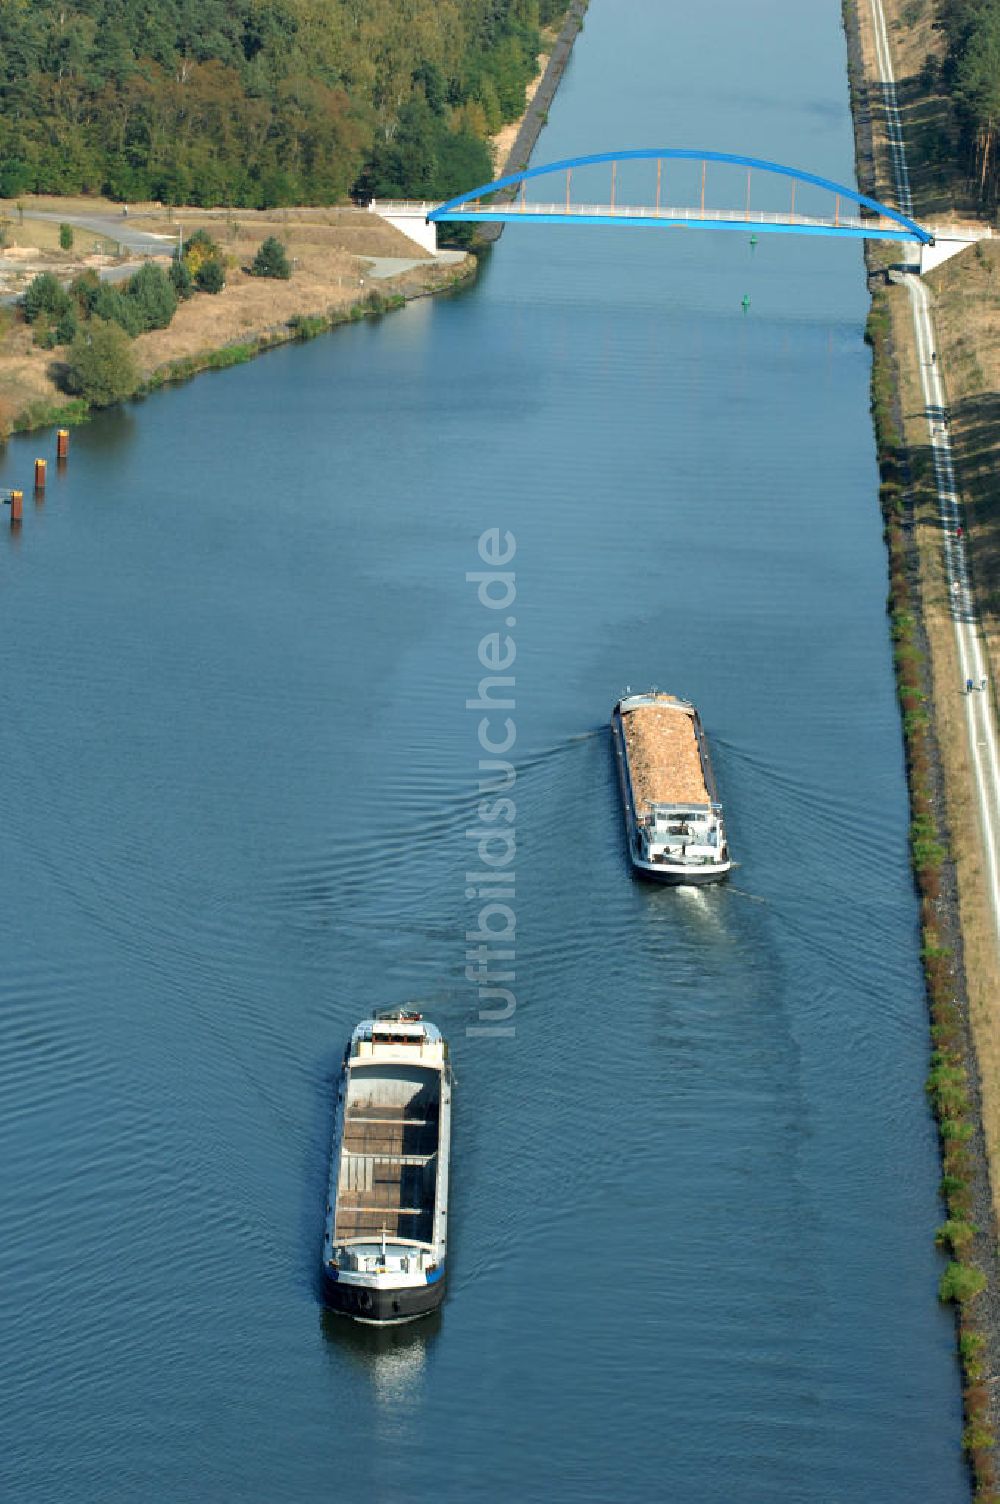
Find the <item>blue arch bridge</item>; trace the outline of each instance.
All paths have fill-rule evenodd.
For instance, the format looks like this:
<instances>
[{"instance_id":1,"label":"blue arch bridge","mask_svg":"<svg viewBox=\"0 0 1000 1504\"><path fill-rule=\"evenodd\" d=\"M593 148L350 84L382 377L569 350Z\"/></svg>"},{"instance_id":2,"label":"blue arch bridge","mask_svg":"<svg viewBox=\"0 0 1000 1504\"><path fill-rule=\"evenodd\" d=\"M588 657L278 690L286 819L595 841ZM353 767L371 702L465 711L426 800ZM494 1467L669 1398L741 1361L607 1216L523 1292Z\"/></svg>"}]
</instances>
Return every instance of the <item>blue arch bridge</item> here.
<instances>
[{"instance_id":1,"label":"blue arch bridge","mask_svg":"<svg viewBox=\"0 0 1000 1504\"><path fill-rule=\"evenodd\" d=\"M904 242L916 247L922 272L989 232L972 225L931 228L844 184L782 164L743 155L691 149L651 148L574 157L509 174L439 204L384 201L369 206L427 249L437 250L436 226L457 223L501 224L523 222L749 232L753 234L787 234ZM595 170L601 199L595 203ZM580 197L581 178L588 192ZM761 196L769 207L759 207Z\"/></svg>"}]
</instances>

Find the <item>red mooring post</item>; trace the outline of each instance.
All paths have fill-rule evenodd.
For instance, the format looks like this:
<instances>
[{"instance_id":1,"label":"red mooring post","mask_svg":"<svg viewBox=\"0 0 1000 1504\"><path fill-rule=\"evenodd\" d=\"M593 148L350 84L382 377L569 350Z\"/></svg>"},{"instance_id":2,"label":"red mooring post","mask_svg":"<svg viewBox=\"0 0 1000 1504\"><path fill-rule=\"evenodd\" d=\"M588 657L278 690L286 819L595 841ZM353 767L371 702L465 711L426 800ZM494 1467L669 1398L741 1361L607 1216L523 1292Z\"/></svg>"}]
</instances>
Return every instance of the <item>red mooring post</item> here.
<instances>
[{"instance_id":1,"label":"red mooring post","mask_svg":"<svg viewBox=\"0 0 1000 1504\"><path fill-rule=\"evenodd\" d=\"M11 525L20 524L23 517L23 491L14 489L11 493L10 505L11 503Z\"/></svg>"},{"instance_id":2,"label":"red mooring post","mask_svg":"<svg viewBox=\"0 0 1000 1504\"><path fill-rule=\"evenodd\" d=\"M47 463L45 459L36 458L35 462L34 483L36 491L44 490L46 485L46 477Z\"/></svg>"},{"instance_id":3,"label":"red mooring post","mask_svg":"<svg viewBox=\"0 0 1000 1504\"><path fill-rule=\"evenodd\" d=\"M64 461L68 458L69 438L69 429L59 429L57 432L57 442L56 451L58 460Z\"/></svg>"}]
</instances>

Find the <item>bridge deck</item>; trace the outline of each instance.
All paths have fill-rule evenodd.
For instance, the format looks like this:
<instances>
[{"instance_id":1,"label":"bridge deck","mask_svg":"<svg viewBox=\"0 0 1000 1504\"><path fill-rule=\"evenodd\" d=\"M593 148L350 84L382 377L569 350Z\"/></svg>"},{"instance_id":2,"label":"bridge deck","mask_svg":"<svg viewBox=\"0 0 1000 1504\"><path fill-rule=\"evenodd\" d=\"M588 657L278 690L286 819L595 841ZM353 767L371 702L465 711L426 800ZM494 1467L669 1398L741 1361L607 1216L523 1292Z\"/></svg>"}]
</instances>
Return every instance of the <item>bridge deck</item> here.
<instances>
[{"instance_id":1,"label":"bridge deck","mask_svg":"<svg viewBox=\"0 0 1000 1504\"><path fill-rule=\"evenodd\" d=\"M451 209L422 211L436 222L488 221L509 221L532 218L565 223L637 223L699 227L712 226L731 228L747 226L765 231L784 233L840 234L900 240L916 239L895 222L875 218L844 215L829 218L753 210L733 210L692 207L658 207L635 205L514 202L486 204L469 202Z\"/></svg>"}]
</instances>

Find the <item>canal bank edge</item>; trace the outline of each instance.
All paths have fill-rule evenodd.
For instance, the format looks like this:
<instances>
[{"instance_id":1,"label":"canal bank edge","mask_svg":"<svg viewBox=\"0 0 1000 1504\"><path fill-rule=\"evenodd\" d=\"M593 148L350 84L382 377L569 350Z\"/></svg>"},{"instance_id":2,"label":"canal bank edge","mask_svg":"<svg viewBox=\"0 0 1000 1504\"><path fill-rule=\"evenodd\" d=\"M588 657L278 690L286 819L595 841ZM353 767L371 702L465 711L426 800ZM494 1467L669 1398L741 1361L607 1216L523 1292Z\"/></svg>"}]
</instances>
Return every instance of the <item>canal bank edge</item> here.
<instances>
[{"instance_id":1,"label":"canal bank edge","mask_svg":"<svg viewBox=\"0 0 1000 1504\"><path fill-rule=\"evenodd\" d=\"M294 315L286 322L254 332L250 338L169 362L154 369L135 392L136 397L146 396L166 385L182 382L203 371L226 369L285 344L309 340L345 324L358 322L367 317L376 317L403 307L410 301L453 290L474 279L478 268L475 256L468 254L463 261L446 268L435 267L420 271L419 279L404 287L393 287L390 281L388 291L372 289L348 305Z\"/></svg>"},{"instance_id":2,"label":"canal bank edge","mask_svg":"<svg viewBox=\"0 0 1000 1504\"><path fill-rule=\"evenodd\" d=\"M154 366L127 400L145 397L166 386L183 382L204 371L229 369L285 344L311 339L340 326L394 311L410 301L455 290L475 278L479 265L471 252L460 261L443 266L436 263L408 272L405 279L386 279L385 291L375 287L349 303L294 314L283 322L248 331L239 341L232 341ZM56 426L76 426L87 422L97 409L78 397L62 403L39 402L30 404L11 424L10 434L21 434Z\"/></svg>"},{"instance_id":3,"label":"canal bank edge","mask_svg":"<svg viewBox=\"0 0 1000 1504\"><path fill-rule=\"evenodd\" d=\"M873 302L865 335L872 349L871 399L880 475L880 500L890 571L889 607L897 688L902 716L911 811L910 846L915 885L920 896L921 950L931 1024L931 1052L927 1091L938 1129L942 1164L941 1196L947 1213L935 1241L949 1259L938 1288L941 1299L955 1303L958 1352L963 1378L964 1444L977 1504L997 1501L995 1451L999 1415L993 1376L1000 1371L1000 1290L994 1193L997 1144L988 1133L990 1080L984 1076L973 993L983 985L969 947L969 876L954 859L952 833L961 804L962 740L941 714L941 699L959 683L953 635L941 632L929 608L940 587L940 536L933 488L926 484L917 423L924 420L916 373L918 359L906 292L890 285L884 256L865 250ZM879 119L871 100L879 83L865 47L859 0L843 0L859 187L876 197L893 193L880 171Z\"/></svg>"},{"instance_id":4,"label":"canal bank edge","mask_svg":"<svg viewBox=\"0 0 1000 1504\"><path fill-rule=\"evenodd\" d=\"M541 132L548 120L548 112L570 59L573 46L584 24L584 18L590 0L571 0L563 25L551 51L545 71L527 106L510 149L503 164L497 163L499 175L506 176L527 168ZM474 245L484 247L498 240L504 229L504 224L477 225ZM511 188L496 194L497 201L514 199L516 188Z\"/></svg>"}]
</instances>

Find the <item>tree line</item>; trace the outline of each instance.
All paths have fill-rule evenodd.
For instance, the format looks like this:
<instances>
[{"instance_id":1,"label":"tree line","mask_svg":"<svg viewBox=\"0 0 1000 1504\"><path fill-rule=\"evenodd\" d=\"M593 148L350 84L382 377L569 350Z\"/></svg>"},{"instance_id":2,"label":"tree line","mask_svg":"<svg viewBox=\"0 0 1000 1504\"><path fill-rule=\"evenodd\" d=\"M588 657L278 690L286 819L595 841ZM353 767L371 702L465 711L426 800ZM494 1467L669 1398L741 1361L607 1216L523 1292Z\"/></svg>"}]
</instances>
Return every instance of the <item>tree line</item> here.
<instances>
[{"instance_id":1,"label":"tree line","mask_svg":"<svg viewBox=\"0 0 1000 1504\"><path fill-rule=\"evenodd\" d=\"M1000 0L938 0L937 22L947 39L947 50L943 65L932 55L924 65L924 86L943 88L955 102L960 129L959 143L960 167L974 183L983 209L994 209L1000 199L1000 161L997 154L997 132L1000 125Z\"/></svg>"},{"instance_id":2,"label":"tree line","mask_svg":"<svg viewBox=\"0 0 1000 1504\"><path fill-rule=\"evenodd\" d=\"M493 176L486 137L519 114L540 46L540 29L565 10L565 0L0 0L0 196L102 192L117 200L259 207L336 202L357 188L385 195L446 196Z\"/></svg>"}]
</instances>

